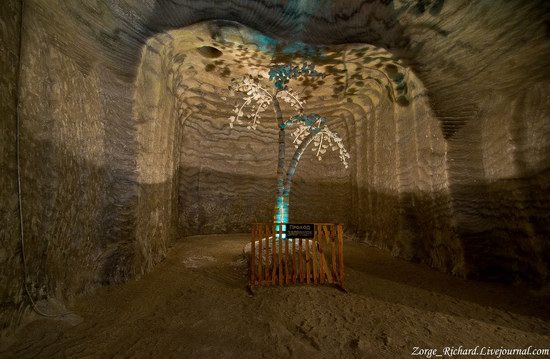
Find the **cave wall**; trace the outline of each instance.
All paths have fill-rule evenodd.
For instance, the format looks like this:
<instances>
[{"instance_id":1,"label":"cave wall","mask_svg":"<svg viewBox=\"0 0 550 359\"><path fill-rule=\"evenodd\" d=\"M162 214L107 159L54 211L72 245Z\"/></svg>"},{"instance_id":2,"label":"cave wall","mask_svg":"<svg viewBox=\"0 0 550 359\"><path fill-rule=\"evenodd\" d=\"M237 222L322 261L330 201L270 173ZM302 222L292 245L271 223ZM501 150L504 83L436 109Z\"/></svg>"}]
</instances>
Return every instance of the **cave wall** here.
<instances>
[{"instance_id":1,"label":"cave wall","mask_svg":"<svg viewBox=\"0 0 550 359\"><path fill-rule=\"evenodd\" d=\"M182 109L178 170L178 226L180 235L247 232L250 228L250 222L270 221L274 205L276 152L273 147L276 143L277 134L271 118L266 118L263 125L256 131L251 131L241 127L230 129L228 118L233 110L233 102L229 98L228 86L235 74L227 73L226 69L233 60L230 52L239 50L226 48L220 57L211 58L196 50L206 44L197 44L185 53L186 57L180 61L174 60L174 66L178 66L183 78L173 85L180 94L178 107ZM204 26L198 26L195 30L200 38L209 38ZM205 71L213 66L215 60L218 64L210 71ZM192 44L195 39L185 41Z\"/></svg>"},{"instance_id":2,"label":"cave wall","mask_svg":"<svg viewBox=\"0 0 550 359\"><path fill-rule=\"evenodd\" d=\"M160 83L154 84L160 91L155 98L144 98L136 88L151 86L151 76L156 77L147 66L155 61L146 51L162 45L152 44L144 49L145 67L127 72L115 72L105 54L83 55L81 43L95 44L76 28L71 16L51 22L56 9L35 3L25 13L22 85L22 146L25 225L31 272L39 274L31 280L36 289L33 293L38 299L47 295L69 300L76 294L85 292L101 284L122 282L146 272L164 256L173 236L173 219L168 215L174 206L171 186L161 182L173 177L169 149L173 147L173 140L164 136L174 127L172 112L174 100ZM166 128L166 133L155 131L155 127ZM152 123L151 117L160 119ZM38 27L43 31L31 31Z\"/></svg>"},{"instance_id":3,"label":"cave wall","mask_svg":"<svg viewBox=\"0 0 550 359\"><path fill-rule=\"evenodd\" d=\"M101 80L100 71L65 53L60 30L41 9L26 5L23 15L23 38L21 84L19 98L21 105L21 156L22 190L26 253L29 272L28 282L30 293L37 301L50 296L60 298L70 298L76 293L84 292L98 281L98 257L102 255L103 212L105 187L104 109L100 92Z\"/></svg>"},{"instance_id":4,"label":"cave wall","mask_svg":"<svg viewBox=\"0 0 550 359\"><path fill-rule=\"evenodd\" d=\"M271 220L273 214L276 180L276 173L274 165L276 161L276 130L272 128L263 128L260 136L245 129L230 130L224 117L213 119L196 113L195 118L189 117L183 126L182 145L180 149L179 184L179 226L181 233L186 235L221 233L236 233L249 231L251 222L265 222Z\"/></svg>"},{"instance_id":5,"label":"cave wall","mask_svg":"<svg viewBox=\"0 0 550 359\"><path fill-rule=\"evenodd\" d=\"M449 140L450 162L451 190L455 204L457 226L463 246L469 275L476 278L511 281L526 280L541 284L547 280L549 271L548 214L545 203L548 203L548 149L549 129L548 98L550 94L547 84L539 83L530 88L510 94L502 91L491 91L485 101L485 106L479 114L478 120L470 122Z\"/></svg>"},{"instance_id":6,"label":"cave wall","mask_svg":"<svg viewBox=\"0 0 550 359\"><path fill-rule=\"evenodd\" d=\"M434 14L430 6L409 14L403 24L405 33L417 40L410 44L417 49L413 68L428 90L431 107L439 120L447 143L447 165L454 224L464 252L463 273L469 277L502 281L525 280L536 283L547 283L549 270L547 230L548 226L548 208L547 182L548 161L540 153L547 152L547 105L542 104L548 96L550 49L548 19L549 3L544 1L522 2L516 1L500 2L445 2L439 14ZM447 19L436 25L433 19ZM461 21L451 21L460 14ZM529 170L525 170L525 163L529 163Z\"/></svg>"},{"instance_id":7,"label":"cave wall","mask_svg":"<svg viewBox=\"0 0 550 359\"><path fill-rule=\"evenodd\" d=\"M426 90L417 77L410 73L408 75L412 101L410 106L397 106L381 93L376 100L379 104L369 101L363 105L369 111L364 121L357 122L356 148L356 180L353 185L356 189L353 224L360 238L369 244L389 250L394 255L407 259L426 263L433 267L459 275L464 275L464 258L460 241L455 232L447 172L447 145L439 124L430 106Z\"/></svg>"},{"instance_id":8,"label":"cave wall","mask_svg":"<svg viewBox=\"0 0 550 359\"><path fill-rule=\"evenodd\" d=\"M122 282L150 270L178 235L246 230L243 222L271 217L273 206L273 154L269 148L271 132L259 137L243 130L228 131L225 117L234 103L212 99L234 74L226 74L240 64L216 64L205 58L196 69L183 66L186 57L169 44L176 38L169 31L216 18L223 21L206 25L207 31L192 46L211 45L227 27L231 31L237 21L283 43L288 39L319 45L362 43L376 46L409 71L416 89L410 103L388 103L384 86L361 92L321 95L310 105L331 116L356 157L348 172L333 172L337 165L328 159L321 166L310 164L299 168L292 199L297 220L341 221L368 243L390 250L393 254L463 276L485 279L547 282L549 269L548 166L548 111L550 52L547 1L374 1L320 2L300 7L301 2L193 1L164 2L27 0L23 14L22 87L20 91L23 205L32 296L40 300L48 294L66 300L102 284ZM14 132L20 1L2 1L1 117L1 158L2 240L1 259L2 328L13 327L26 307L22 293L17 221ZM192 83L195 75L214 77L212 87ZM363 64L376 67L378 55L363 55ZM247 142L262 150L252 156Z\"/></svg>"},{"instance_id":9,"label":"cave wall","mask_svg":"<svg viewBox=\"0 0 550 359\"><path fill-rule=\"evenodd\" d=\"M422 83L416 77L411 75L411 96L413 100L411 106L398 108L396 112L396 146L399 213L398 244L391 252L405 258L426 263L438 269L460 275L465 275L461 244L455 234L452 205L448 189L449 183L447 168L447 144L441 131L441 127L430 106L428 94Z\"/></svg>"},{"instance_id":10,"label":"cave wall","mask_svg":"<svg viewBox=\"0 0 550 359\"><path fill-rule=\"evenodd\" d=\"M136 272L140 274L147 272L159 261L165 257L167 250L177 236L177 183L179 134L181 130L178 118L177 98L173 88L174 75L171 64L173 54L167 36L152 37L143 48L141 64L137 76L134 109L138 147L137 160L137 181L139 185L137 207L136 232Z\"/></svg>"},{"instance_id":11,"label":"cave wall","mask_svg":"<svg viewBox=\"0 0 550 359\"><path fill-rule=\"evenodd\" d=\"M2 310L0 312L0 334L5 329L17 325L20 317L25 308L22 302L22 269L20 255L17 185L16 138L17 95L17 86L19 59L19 46L21 11L21 2L17 0L8 0L0 3L0 18L2 25L0 36L0 169L0 234L0 297Z\"/></svg>"},{"instance_id":12,"label":"cave wall","mask_svg":"<svg viewBox=\"0 0 550 359\"><path fill-rule=\"evenodd\" d=\"M164 170L164 162L156 162L152 168L146 150L139 159L136 154L140 143L143 150L162 144L164 139L152 136L147 129L147 112L140 119L144 122L138 127L133 110L135 91L134 77L115 72L100 52L85 53L95 46L93 41L77 28L72 14L60 11L63 6L27 1L23 11L21 88L18 95L21 111L21 174L26 256L29 276L27 282L30 293L36 302L49 298L55 298L63 302L71 302L76 295L86 293L101 285L117 283L139 276L163 258L173 231L167 223L165 231L159 230L166 221L163 213L155 214L158 189L151 190L150 184L155 187L155 173ZM19 2L2 3L2 17L6 13L6 32L2 31L2 49L8 51L2 58L2 88L2 131L2 236L2 334L16 327L29 310L29 302L24 293L17 211L15 152L15 116L19 21L17 14L21 10ZM162 97L161 101L170 101L169 97Z\"/></svg>"},{"instance_id":13,"label":"cave wall","mask_svg":"<svg viewBox=\"0 0 550 359\"><path fill-rule=\"evenodd\" d=\"M327 151L320 162L312 149L307 149L302 157L293 180L290 204L291 208L290 220L300 223L308 223L312 222L323 223L342 223L346 229L352 225L351 214L353 210L351 205L352 197L351 179L352 175L352 166L346 169L341 162L338 156L338 152ZM314 104L310 109L328 119L329 128L341 137L346 147L351 151L350 142L351 132L355 118L346 116L340 109L345 105L339 100L334 103L327 101L323 104Z\"/></svg>"}]
</instances>

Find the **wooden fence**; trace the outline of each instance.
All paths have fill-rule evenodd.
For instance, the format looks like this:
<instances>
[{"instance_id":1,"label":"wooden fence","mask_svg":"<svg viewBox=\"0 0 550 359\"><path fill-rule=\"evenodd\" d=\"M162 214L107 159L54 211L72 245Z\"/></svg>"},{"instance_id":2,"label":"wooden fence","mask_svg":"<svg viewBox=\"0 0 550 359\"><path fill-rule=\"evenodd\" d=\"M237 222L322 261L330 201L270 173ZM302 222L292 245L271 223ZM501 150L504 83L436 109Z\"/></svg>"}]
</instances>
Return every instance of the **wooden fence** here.
<instances>
[{"instance_id":1,"label":"wooden fence","mask_svg":"<svg viewBox=\"0 0 550 359\"><path fill-rule=\"evenodd\" d=\"M252 234L249 258L249 284L251 288L257 286L309 284L334 284L343 289L344 281L343 232L343 226L339 224L330 224L318 223L314 224L314 238L304 239L283 239L283 225L278 224L256 223L252 225Z\"/></svg>"}]
</instances>

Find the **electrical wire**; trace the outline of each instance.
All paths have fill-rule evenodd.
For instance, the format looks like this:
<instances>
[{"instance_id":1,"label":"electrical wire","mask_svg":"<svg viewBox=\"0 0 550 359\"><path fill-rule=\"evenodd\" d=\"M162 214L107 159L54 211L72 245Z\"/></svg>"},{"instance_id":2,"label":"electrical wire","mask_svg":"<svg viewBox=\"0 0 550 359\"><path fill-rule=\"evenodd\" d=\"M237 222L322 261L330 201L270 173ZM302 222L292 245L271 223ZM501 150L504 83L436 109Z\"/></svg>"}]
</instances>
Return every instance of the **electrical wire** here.
<instances>
[{"instance_id":1,"label":"electrical wire","mask_svg":"<svg viewBox=\"0 0 550 359\"><path fill-rule=\"evenodd\" d=\"M29 291L27 282L28 276L27 260L26 260L23 216L22 201L21 170L20 151L20 103L19 99L20 97L22 66L22 44L24 9L25 0L21 0L21 13L19 35L19 55L19 62L16 89L16 99L17 103L16 110L16 148L17 166L18 198L19 216L20 238L21 254L23 266L23 281L25 291L30 301L33 310L38 314L45 317L60 317L69 313L51 314L45 313L38 308Z\"/></svg>"}]
</instances>

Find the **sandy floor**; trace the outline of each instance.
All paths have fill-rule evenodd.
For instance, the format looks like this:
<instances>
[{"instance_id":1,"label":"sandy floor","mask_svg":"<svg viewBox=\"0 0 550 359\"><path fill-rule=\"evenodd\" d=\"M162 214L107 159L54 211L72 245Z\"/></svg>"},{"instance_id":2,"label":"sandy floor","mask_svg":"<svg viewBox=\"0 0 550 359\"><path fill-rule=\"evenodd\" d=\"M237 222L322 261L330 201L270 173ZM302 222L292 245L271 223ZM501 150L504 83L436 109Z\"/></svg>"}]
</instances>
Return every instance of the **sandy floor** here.
<instances>
[{"instance_id":1,"label":"sandy floor","mask_svg":"<svg viewBox=\"0 0 550 359\"><path fill-rule=\"evenodd\" d=\"M431 270L427 267L402 261L376 249L357 243L346 242L347 287L351 293L346 294L332 287L308 287L266 288L258 290L251 297L245 289L246 266L240 254L248 237L243 235L201 236L186 238L172 250L170 256L151 273L140 280L116 287L104 288L92 295L80 299L71 309L85 320L74 327L64 321L42 320L33 322L21 330L8 348L0 349L0 358L310 358L392 358L425 357L411 355L414 347L438 349L440 355L445 346L464 347L520 348L530 346L537 348L550 348L550 296L522 288L459 280Z\"/></svg>"}]
</instances>

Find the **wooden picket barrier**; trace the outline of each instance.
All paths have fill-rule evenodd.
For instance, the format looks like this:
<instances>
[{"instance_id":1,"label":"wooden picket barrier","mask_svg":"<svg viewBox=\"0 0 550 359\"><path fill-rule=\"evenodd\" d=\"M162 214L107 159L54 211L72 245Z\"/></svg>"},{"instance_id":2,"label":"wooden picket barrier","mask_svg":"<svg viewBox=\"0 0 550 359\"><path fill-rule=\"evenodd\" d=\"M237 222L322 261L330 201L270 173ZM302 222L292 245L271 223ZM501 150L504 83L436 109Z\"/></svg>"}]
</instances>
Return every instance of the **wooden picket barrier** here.
<instances>
[{"instance_id":1,"label":"wooden picket barrier","mask_svg":"<svg viewBox=\"0 0 550 359\"><path fill-rule=\"evenodd\" d=\"M249 284L251 288L258 286L309 284L333 284L343 289L344 285L343 228L342 224L314 223L314 238L305 239L283 239L283 224L253 223L252 228L251 246L249 257Z\"/></svg>"}]
</instances>

